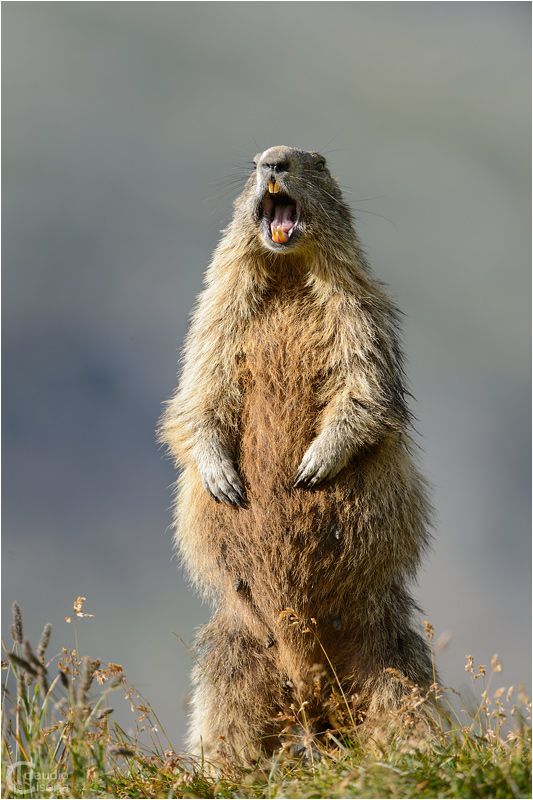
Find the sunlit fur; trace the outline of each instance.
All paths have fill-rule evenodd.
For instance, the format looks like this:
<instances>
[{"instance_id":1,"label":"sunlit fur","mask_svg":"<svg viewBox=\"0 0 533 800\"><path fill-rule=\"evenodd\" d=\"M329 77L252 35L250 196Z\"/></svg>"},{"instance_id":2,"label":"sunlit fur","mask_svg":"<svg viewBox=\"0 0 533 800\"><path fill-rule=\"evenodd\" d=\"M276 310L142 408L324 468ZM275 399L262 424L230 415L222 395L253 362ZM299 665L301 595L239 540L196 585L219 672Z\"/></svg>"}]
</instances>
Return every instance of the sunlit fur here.
<instances>
[{"instance_id":1,"label":"sunlit fur","mask_svg":"<svg viewBox=\"0 0 533 800\"><path fill-rule=\"evenodd\" d=\"M278 146L263 153L235 205L234 217L215 250L187 337L179 386L163 417L159 434L180 469L175 508L176 542L190 578L214 606L214 617L198 634L189 746L215 761L222 753L239 754L247 761L276 750L291 704L309 700L316 731L331 723L331 688L339 681L355 720L380 718L398 704L400 685L385 670L390 666L426 688L433 679L425 641L413 630L412 614L415 607L408 590L429 540L430 511L424 482L414 462L398 328L398 311L368 266L353 227L351 214L335 182L317 154ZM256 211L274 173L283 191L301 203L304 229L292 248L273 250L260 229ZM208 482L216 498L228 480L247 498L242 505L216 500L203 488ZM316 689L319 669L327 676ZM294 486L299 469L304 481Z\"/></svg>"}]
</instances>

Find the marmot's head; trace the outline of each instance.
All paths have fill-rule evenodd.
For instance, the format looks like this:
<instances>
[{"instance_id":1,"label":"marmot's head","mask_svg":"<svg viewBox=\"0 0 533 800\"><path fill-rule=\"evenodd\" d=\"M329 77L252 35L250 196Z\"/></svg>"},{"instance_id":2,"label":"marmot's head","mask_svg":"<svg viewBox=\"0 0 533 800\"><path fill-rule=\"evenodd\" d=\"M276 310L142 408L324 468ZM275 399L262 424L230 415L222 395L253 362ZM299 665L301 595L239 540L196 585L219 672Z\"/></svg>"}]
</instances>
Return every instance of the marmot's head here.
<instances>
[{"instance_id":1,"label":"marmot's head","mask_svg":"<svg viewBox=\"0 0 533 800\"><path fill-rule=\"evenodd\" d=\"M243 192L236 202L236 210L249 231L251 226L254 230L256 240L262 247L280 254L319 244L323 238L330 240L344 229L346 236L346 224L351 228L351 215L343 200L335 179L330 174L324 157L318 153L277 145L257 155L254 160L254 169L247 182Z\"/></svg>"}]
</instances>

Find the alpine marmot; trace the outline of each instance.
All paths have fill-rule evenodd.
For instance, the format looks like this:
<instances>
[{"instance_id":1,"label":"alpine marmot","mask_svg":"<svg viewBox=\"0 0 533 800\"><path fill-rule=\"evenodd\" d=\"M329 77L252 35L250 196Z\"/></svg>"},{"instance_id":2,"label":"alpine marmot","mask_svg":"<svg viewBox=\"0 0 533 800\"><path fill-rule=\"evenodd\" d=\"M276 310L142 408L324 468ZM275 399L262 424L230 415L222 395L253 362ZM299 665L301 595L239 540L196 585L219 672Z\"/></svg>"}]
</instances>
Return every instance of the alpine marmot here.
<instances>
[{"instance_id":1,"label":"alpine marmot","mask_svg":"<svg viewBox=\"0 0 533 800\"><path fill-rule=\"evenodd\" d=\"M402 688L389 667L426 689L434 679L426 640L413 630L414 603L408 590L429 540L431 513L426 484L415 465L398 324L399 312L370 269L354 229L351 213L321 154L279 145L255 156L254 168L234 206L234 216L215 251L188 332L178 390L167 406L158 433L180 468L175 512L176 542L190 578L214 606L214 616L197 636L198 664L194 670L189 747L211 760L238 755L249 763L280 748L280 733L299 721L302 707L315 732L328 729L344 712L354 723L380 718L398 706Z\"/></svg>"}]
</instances>

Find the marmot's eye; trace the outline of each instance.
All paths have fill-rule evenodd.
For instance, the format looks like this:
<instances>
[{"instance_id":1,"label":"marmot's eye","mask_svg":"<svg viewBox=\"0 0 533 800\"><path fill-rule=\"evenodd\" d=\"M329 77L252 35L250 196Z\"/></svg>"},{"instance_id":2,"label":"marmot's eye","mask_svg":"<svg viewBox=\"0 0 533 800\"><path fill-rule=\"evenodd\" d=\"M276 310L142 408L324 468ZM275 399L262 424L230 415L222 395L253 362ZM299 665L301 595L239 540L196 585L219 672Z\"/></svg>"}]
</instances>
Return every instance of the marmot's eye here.
<instances>
[{"instance_id":1,"label":"marmot's eye","mask_svg":"<svg viewBox=\"0 0 533 800\"><path fill-rule=\"evenodd\" d=\"M315 162L315 167L320 170L322 170L324 169L326 164L325 159L319 159L319 160Z\"/></svg>"}]
</instances>

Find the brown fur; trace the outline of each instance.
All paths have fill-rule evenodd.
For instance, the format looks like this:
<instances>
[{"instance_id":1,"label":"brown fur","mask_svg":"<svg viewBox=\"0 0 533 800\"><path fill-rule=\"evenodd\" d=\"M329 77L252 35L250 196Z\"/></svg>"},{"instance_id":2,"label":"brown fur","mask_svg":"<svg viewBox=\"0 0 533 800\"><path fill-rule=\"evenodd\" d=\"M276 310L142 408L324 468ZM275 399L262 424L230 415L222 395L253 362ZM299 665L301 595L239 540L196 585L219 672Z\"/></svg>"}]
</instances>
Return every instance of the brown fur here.
<instances>
[{"instance_id":1,"label":"brown fur","mask_svg":"<svg viewBox=\"0 0 533 800\"><path fill-rule=\"evenodd\" d=\"M428 543L430 513L425 484L413 460L396 308L368 267L353 228L351 214L320 155L278 146L256 157L257 166L235 204L235 215L215 252L186 343L181 381L163 416L160 434L181 469L176 504L176 540L190 577L215 606L214 618L200 631L189 745L212 759L239 752L248 761L276 749L291 703L310 702L317 727L331 725L331 689L338 681L356 719L379 717L398 706L400 687L385 669L392 667L423 687L431 684L432 672L425 641L412 629L413 602L407 589ZM273 182L300 206L298 229L285 245L270 240L262 202Z\"/></svg>"}]
</instances>

